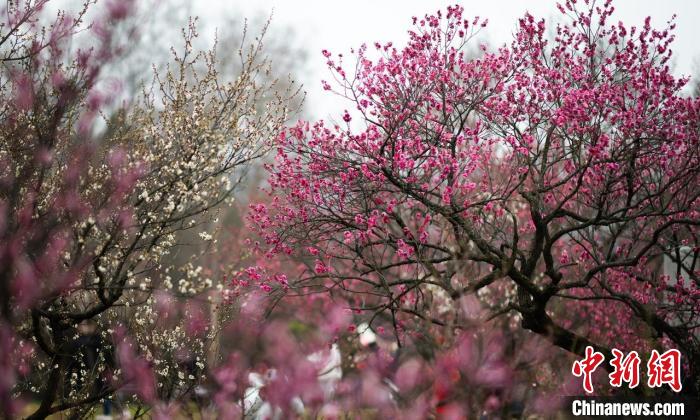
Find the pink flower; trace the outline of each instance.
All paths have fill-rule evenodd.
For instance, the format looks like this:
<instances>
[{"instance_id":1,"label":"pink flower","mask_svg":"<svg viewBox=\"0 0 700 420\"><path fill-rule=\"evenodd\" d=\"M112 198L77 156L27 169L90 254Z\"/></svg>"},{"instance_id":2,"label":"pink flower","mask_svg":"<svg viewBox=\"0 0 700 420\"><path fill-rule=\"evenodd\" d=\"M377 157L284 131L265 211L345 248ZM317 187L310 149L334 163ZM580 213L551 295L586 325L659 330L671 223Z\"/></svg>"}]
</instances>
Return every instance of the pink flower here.
<instances>
[{"instance_id":1,"label":"pink flower","mask_svg":"<svg viewBox=\"0 0 700 420\"><path fill-rule=\"evenodd\" d=\"M354 237L353 233L349 231L345 231L343 235L344 237L344 243L347 244L351 244L353 241L354 243Z\"/></svg>"},{"instance_id":2,"label":"pink flower","mask_svg":"<svg viewBox=\"0 0 700 420\"><path fill-rule=\"evenodd\" d=\"M567 250L563 250L561 253L560 258L560 260L559 260L562 265L568 264L569 262L569 255Z\"/></svg>"},{"instance_id":3,"label":"pink flower","mask_svg":"<svg viewBox=\"0 0 700 420\"><path fill-rule=\"evenodd\" d=\"M403 241L402 239L398 239L396 243L398 249L397 252L400 258L405 259L409 258L414 252L414 249Z\"/></svg>"},{"instance_id":4,"label":"pink flower","mask_svg":"<svg viewBox=\"0 0 700 420\"><path fill-rule=\"evenodd\" d=\"M320 274L324 274L329 272L329 268L321 261L320 260L316 260L314 268L315 273Z\"/></svg>"}]
</instances>

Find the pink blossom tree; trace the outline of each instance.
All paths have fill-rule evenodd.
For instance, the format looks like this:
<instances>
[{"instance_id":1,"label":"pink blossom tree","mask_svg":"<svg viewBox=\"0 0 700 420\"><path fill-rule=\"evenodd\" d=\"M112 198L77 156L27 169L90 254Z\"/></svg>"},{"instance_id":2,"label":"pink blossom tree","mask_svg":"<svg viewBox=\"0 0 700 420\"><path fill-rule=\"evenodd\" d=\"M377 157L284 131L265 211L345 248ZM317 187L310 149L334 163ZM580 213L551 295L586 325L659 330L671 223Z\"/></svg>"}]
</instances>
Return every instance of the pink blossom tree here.
<instances>
[{"instance_id":1,"label":"pink blossom tree","mask_svg":"<svg viewBox=\"0 0 700 420\"><path fill-rule=\"evenodd\" d=\"M411 340L417 320L451 331L467 323L463 301L474 295L493 317L542 337L556 347L582 357L588 345L612 360L611 347L648 353L652 348L678 347L684 358L683 393L697 397L700 372L698 258L700 148L698 144L699 101L681 94L687 80L674 78L669 67L674 24L655 30L648 17L639 28L614 22L611 2L584 1L582 6L571 0L559 5L563 21L553 26L528 14L520 19L512 44L493 50L483 47L476 57L466 49L486 22L464 18L460 5L414 20L407 45L401 49L391 43L361 47L349 68L342 57L323 51L336 83L323 82L326 89L347 99L349 108L338 122L301 122L278 137L276 161L269 166L270 202L252 205L250 219L261 236L269 256L290 256L306 263L305 271L289 282L289 294L327 293L342 297L372 325L392 330L399 347ZM664 260L674 267L673 273L663 272Z\"/></svg>"}]
</instances>

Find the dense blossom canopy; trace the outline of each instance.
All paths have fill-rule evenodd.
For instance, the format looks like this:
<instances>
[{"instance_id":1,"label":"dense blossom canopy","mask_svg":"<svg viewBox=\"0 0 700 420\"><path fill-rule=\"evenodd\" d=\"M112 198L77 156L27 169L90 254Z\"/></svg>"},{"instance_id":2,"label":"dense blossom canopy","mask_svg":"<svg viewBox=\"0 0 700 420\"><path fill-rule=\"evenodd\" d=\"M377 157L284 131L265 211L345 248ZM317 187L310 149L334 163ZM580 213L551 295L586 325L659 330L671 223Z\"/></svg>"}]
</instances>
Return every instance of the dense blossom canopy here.
<instances>
[{"instance_id":1,"label":"dense blossom canopy","mask_svg":"<svg viewBox=\"0 0 700 420\"><path fill-rule=\"evenodd\" d=\"M0 339L5 347L0 353L0 417L25 414L37 419L69 409L75 417L119 391L150 405L186 394L205 378L205 359L215 331L206 315L217 301L224 284L201 266L201 254L215 243L215 231L250 163L263 156L291 112L292 86L277 88L268 60L263 57L261 39L239 46L237 73L221 75L215 48L199 52L193 45L197 36L194 20L182 31L183 48L173 49L168 68L154 73L142 96L120 104L119 82L111 73L127 54L124 43L137 40L134 16L136 5L131 1L86 2L76 14L60 11L55 19L47 21L46 0L10 1L0 9L0 269ZM28 396L39 403L22 412L22 400Z\"/></svg>"},{"instance_id":2,"label":"dense blossom canopy","mask_svg":"<svg viewBox=\"0 0 700 420\"><path fill-rule=\"evenodd\" d=\"M611 348L647 351L656 346L679 348L686 359L684 390L695 396L700 375L698 257L700 148L698 141L699 101L682 94L687 80L674 78L669 67L674 24L654 30L648 17L640 28L613 21L612 3L567 1L559 6L563 22L552 27L528 14L520 20L512 43L495 50L469 48L483 23L465 18L461 6L416 20L403 49L388 43L360 47L352 73L342 58L323 51L336 82L323 87L347 98L354 108L345 112L341 122L301 122L278 137L275 163L269 166L270 203L253 205L251 218L272 255L295 255L310 261L307 272L288 286L300 293L324 290L343 295L375 325L388 315L400 341L417 319L457 328L469 318L458 309L465 297L475 293L494 318L508 317L562 349L581 355L591 345L612 360ZM676 268L664 273L664 262Z\"/></svg>"}]
</instances>

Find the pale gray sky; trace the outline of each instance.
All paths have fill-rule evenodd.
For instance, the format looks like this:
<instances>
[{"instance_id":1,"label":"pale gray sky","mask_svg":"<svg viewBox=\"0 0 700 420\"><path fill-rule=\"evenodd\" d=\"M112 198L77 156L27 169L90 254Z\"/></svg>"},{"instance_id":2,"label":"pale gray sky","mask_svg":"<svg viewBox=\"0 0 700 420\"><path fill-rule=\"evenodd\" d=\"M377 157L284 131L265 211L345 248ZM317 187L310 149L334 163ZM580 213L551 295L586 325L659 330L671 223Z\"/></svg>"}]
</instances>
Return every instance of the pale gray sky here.
<instances>
[{"instance_id":1,"label":"pale gray sky","mask_svg":"<svg viewBox=\"0 0 700 420\"><path fill-rule=\"evenodd\" d=\"M233 0L209 0L193 2L192 13L200 16L210 24L217 25L223 15L235 15L252 16L268 13L274 9L273 24L288 26L297 32L297 38L309 52L308 71L298 77L308 93L307 105L314 116L325 117L347 106L323 91L320 86L320 80L328 77L323 58L320 53L322 49L346 53L364 43L392 41L400 45L406 38L406 30L410 28L412 16L420 16L445 8L456 1L432 0L354 0L350 1L330 0L259 0L255 1ZM691 75L696 69L694 64L700 57L700 0L616 0L614 21L621 20L629 25L640 25L648 14L652 19L652 24L657 27L663 27L673 14L677 14L676 40L673 47L676 54L675 71L677 75ZM523 1L519 0L466 0L456 2L463 6L467 16L481 16L489 19L489 25L483 33L490 44L499 45L510 40L518 19L527 11L537 17L551 18L560 15L556 9L556 0Z\"/></svg>"}]
</instances>

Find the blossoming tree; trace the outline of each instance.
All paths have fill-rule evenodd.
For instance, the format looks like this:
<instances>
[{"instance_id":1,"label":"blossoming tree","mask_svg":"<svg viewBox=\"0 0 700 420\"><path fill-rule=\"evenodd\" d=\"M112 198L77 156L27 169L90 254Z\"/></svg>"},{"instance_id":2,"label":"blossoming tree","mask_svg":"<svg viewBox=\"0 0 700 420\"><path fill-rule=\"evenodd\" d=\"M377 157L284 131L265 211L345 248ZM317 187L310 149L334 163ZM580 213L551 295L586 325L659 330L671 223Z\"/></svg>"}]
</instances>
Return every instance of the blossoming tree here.
<instances>
[{"instance_id":1,"label":"blossoming tree","mask_svg":"<svg viewBox=\"0 0 700 420\"><path fill-rule=\"evenodd\" d=\"M582 355L588 345L612 360L611 347L647 352L656 347L678 347L684 358L683 392L697 397L700 372L698 256L700 148L698 142L700 102L681 93L687 80L674 78L669 67L674 24L654 30L648 17L639 28L612 22L612 2L585 1L582 6L571 0L559 6L564 21L552 27L528 14L520 20L511 45L473 55L467 48L485 23L464 18L461 6L449 7L446 12L414 19L406 47L375 43L374 48L362 45L350 67L338 56L323 52L336 83L323 82L326 89L346 98L350 106L339 122L301 122L278 137L275 163L269 166L270 202L251 206L251 218L272 255L291 255L307 262L305 273L289 283L290 293L324 292L344 296L371 324L391 327L400 346L411 336L410 324L418 320L453 329L467 322L463 311L454 311L471 295L488 307L493 318L506 318L571 354ZM662 270L664 258L676 268L671 275Z\"/></svg>"},{"instance_id":2,"label":"blossoming tree","mask_svg":"<svg viewBox=\"0 0 700 420\"><path fill-rule=\"evenodd\" d=\"M102 77L108 67L120 59L124 44L134 33L131 2L107 2L90 25L84 19L94 2L89 1L77 15L59 11L57 19L44 27L46 1L7 2L0 25L0 111L2 118L0 149L0 334L7 351L1 352L0 412L17 415L17 393L30 391L40 399L32 418L42 418L64 410L88 408L114 393L124 382L134 382L143 401L153 404L157 395L149 363L166 372L167 366L156 366L172 352L188 349L192 361L206 357L198 335L177 327L136 335L161 316L154 291L165 290L172 298L190 298L216 286L194 264L176 264L167 254L187 248L186 232L216 223L217 209L229 204L246 166L263 154L292 110L287 106L293 90L276 90L268 62L261 54L262 41L239 47L240 72L224 80L217 70L215 50L198 52L191 46L196 33L193 23L183 31L184 49L175 52L167 71L156 73L152 87L126 107L109 103L116 94L113 78ZM212 242L212 232L199 230L198 242Z\"/></svg>"}]
</instances>

